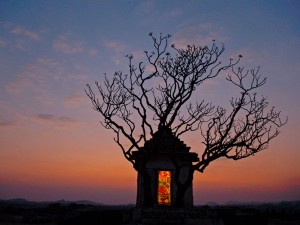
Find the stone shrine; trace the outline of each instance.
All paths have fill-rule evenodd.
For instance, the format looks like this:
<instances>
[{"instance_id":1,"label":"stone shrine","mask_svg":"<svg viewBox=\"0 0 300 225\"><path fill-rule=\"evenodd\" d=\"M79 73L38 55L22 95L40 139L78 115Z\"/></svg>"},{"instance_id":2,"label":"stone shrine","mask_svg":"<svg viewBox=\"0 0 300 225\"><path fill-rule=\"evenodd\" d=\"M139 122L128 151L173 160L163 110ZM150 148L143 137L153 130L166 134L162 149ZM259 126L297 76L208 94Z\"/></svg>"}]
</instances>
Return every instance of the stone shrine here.
<instances>
[{"instance_id":1,"label":"stone shrine","mask_svg":"<svg viewBox=\"0 0 300 225\"><path fill-rule=\"evenodd\" d=\"M188 147L177 137L173 134L170 128L162 128L157 131L150 140L146 141L143 147L138 151L134 151L132 156L136 163L138 173L137 188L137 208L153 208L182 207L184 208L193 206L193 193L192 180L188 181L188 179L192 179L192 174L191 169L192 163L198 161L198 154L190 152L190 147Z\"/></svg>"}]
</instances>

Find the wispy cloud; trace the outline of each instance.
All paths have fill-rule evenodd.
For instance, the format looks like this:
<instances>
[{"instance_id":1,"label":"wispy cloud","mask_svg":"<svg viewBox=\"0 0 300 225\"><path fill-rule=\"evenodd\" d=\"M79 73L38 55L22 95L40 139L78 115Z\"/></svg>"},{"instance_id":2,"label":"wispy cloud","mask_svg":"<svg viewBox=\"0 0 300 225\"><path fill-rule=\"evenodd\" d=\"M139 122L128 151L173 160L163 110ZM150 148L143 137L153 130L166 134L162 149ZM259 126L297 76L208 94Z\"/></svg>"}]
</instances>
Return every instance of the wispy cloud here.
<instances>
[{"instance_id":1,"label":"wispy cloud","mask_svg":"<svg viewBox=\"0 0 300 225\"><path fill-rule=\"evenodd\" d=\"M63 126L61 127L70 126L76 125L80 123L82 123L81 122L77 120L67 116L59 116L52 114L37 114L32 117L32 119L38 122L40 122L48 124L54 124L58 126Z\"/></svg>"},{"instance_id":2,"label":"wispy cloud","mask_svg":"<svg viewBox=\"0 0 300 225\"><path fill-rule=\"evenodd\" d=\"M60 37L54 41L53 45L53 49L54 49L57 51L67 54L74 54L82 52L85 50L84 47L84 42L82 41L77 41L69 40L66 36L62 35Z\"/></svg>"},{"instance_id":3,"label":"wispy cloud","mask_svg":"<svg viewBox=\"0 0 300 225\"><path fill-rule=\"evenodd\" d=\"M25 77L20 77L15 80L5 85L5 90L10 93L18 94L19 93L23 90L32 85L29 78Z\"/></svg>"},{"instance_id":4,"label":"wispy cloud","mask_svg":"<svg viewBox=\"0 0 300 225\"><path fill-rule=\"evenodd\" d=\"M223 42L228 38L224 29L224 28L211 23L203 23L201 24L188 24L182 25L179 29L173 36L173 43L175 43L176 47L181 48L185 48L188 44L205 45L212 43L212 40L216 40L219 42Z\"/></svg>"},{"instance_id":5,"label":"wispy cloud","mask_svg":"<svg viewBox=\"0 0 300 225\"><path fill-rule=\"evenodd\" d=\"M68 107L81 106L85 104L89 103L88 100L87 96L83 93L85 92L75 92L77 93L72 93L64 99L63 104L64 102L64 105Z\"/></svg>"},{"instance_id":6,"label":"wispy cloud","mask_svg":"<svg viewBox=\"0 0 300 225\"><path fill-rule=\"evenodd\" d=\"M61 69L57 61L47 58L39 58L33 62L27 65L19 71L16 75L16 79L10 82L5 85L5 90L10 93L14 94L18 94L24 91L34 91L40 95L46 90L45 86L49 82L49 78L50 79L54 80L56 75L61 74ZM48 75L53 75L51 76Z\"/></svg>"},{"instance_id":7,"label":"wispy cloud","mask_svg":"<svg viewBox=\"0 0 300 225\"><path fill-rule=\"evenodd\" d=\"M11 31L12 34L24 36L29 37L31 39L35 40L39 40L41 39L41 35L37 32L32 31L25 28L21 26L16 26L18 27L13 28Z\"/></svg>"},{"instance_id":8,"label":"wispy cloud","mask_svg":"<svg viewBox=\"0 0 300 225\"><path fill-rule=\"evenodd\" d=\"M92 56L96 56L98 53L99 52L95 49L90 49L89 51L88 49L88 54Z\"/></svg>"},{"instance_id":9,"label":"wispy cloud","mask_svg":"<svg viewBox=\"0 0 300 225\"><path fill-rule=\"evenodd\" d=\"M0 128L12 128L17 126L17 121L16 117L12 115L11 110L11 108L8 103L2 100L0 100ZM6 113L9 112L11 113Z\"/></svg>"},{"instance_id":10,"label":"wispy cloud","mask_svg":"<svg viewBox=\"0 0 300 225\"><path fill-rule=\"evenodd\" d=\"M134 59L134 60L138 60L138 61L142 60L146 58L146 55L144 50L136 50L138 51L134 51L133 50L132 55Z\"/></svg>"},{"instance_id":11,"label":"wispy cloud","mask_svg":"<svg viewBox=\"0 0 300 225\"><path fill-rule=\"evenodd\" d=\"M115 40L110 40L105 42L105 46L114 52L113 61L114 59L115 64L120 64L122 59L123 59L124 55L121 54L128 48L127 45L122 42Z\"/></svg>"},{"instance_id":12,"label":"wispy cloud","mask_svg":"<svg viewBox=\"0 0 300 225\"><path fill-rule=\"evenodd\" d=\"M181 16L183 14L182 9L178 8L176 8L171 10L167 13L168 15L169 16L174 17Z\"/></svg>"},{"instance_id":13,"label":"wispy cloud","mask_svg":"<svg viewBox=\"0 0 300 225\"><path fill-rule=\"evenodd\" d=\"M10 120L0 120L0 128L12 128L16 127L17 124L16 121Z\"/></svg>"},{"instance_id":14,"label":"wispy cloud","mask_svg":"<svg viewBox=\"0 0 300 225\"><path fill-rule=\"evenodd\" d=\"M150 14L155 8L155 1L153 0L147 0L145 1L140 1L140 3L137 7L136 12L138 14L142 14L140 15L145 14L143 15L147 14Z\"/></svg>"},{"instance_id":15,"label":"wispy cloud","mask_svg":"<svg viewBox=\"0 0 300 225\"><path fill-rule=\"evenodd\" d=\"M7 45L7 41L5 41L5 40L0 38L0 47L3 47Z\"/></svg>"},{"instance_id":16,"label":"wispy cloud","mask_svg":"<svg viewBox=\"0 0 300 225\"><path fill-rule=\"evenodd\" d=\"M35 61L26 65L22 68L20 68L14 79L4 85L4 89L7 95L18 101L24 101L30 99L30 104L38 104L42 107L57 106L57 104L68 107L73 106L78 106L83 103L83 97L84 93L82 89L87 81L88 76L84 66L75 63L73 64L62 64L55 59L42 57L35 60ZM65 100L63 96L67 96Z\"/></svg>"},{"instance_id":17,"label":"wispy cloud","mask_svg":"<svg viewBox=\"0 0 300 225\"><path fill-rule=\"evenodd\" d=\"M116 52L120 52L124 51L127 47L125 44L119 41L115 40L110 40L105 42L105 46L111 49Z\"/></svg>"}]
</instances>

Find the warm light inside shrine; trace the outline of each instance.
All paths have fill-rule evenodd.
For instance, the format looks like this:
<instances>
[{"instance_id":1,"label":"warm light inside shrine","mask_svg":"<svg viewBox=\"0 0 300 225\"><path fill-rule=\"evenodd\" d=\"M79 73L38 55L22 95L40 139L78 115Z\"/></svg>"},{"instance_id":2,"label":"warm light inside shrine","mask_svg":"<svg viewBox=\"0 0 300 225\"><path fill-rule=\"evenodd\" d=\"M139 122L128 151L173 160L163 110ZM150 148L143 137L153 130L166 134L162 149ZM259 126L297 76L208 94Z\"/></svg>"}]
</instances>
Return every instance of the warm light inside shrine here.
<instances>
[{"instance_id":1,"label":"warm light inside shrine","mask_svg":"<svg viewBox=\"0 0 300 225\"><path fill-rule=\"evenodd\" d=\"M158 204L161 205L170 205L171 203L171 171L158 171Z\"/></svg>"}]
</instances>

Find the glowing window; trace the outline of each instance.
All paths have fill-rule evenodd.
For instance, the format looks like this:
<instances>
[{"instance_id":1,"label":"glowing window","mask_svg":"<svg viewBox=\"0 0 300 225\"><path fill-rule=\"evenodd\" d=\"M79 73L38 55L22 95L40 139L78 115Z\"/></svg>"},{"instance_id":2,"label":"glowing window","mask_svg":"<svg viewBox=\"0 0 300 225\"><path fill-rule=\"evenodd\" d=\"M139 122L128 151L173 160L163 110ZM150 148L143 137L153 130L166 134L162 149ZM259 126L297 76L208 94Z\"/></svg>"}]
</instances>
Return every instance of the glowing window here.
<instances>
[{"instance_id":1,"label":"glowing window","mask_svg":"<svg viewBox=\"0 0 300 225\"><path fill-rule=\"evenodd\" d=\"M171 203L171 171L159 171L158 174L158 204L161 205L170 205Z\"/></svg>"}]
</instances>

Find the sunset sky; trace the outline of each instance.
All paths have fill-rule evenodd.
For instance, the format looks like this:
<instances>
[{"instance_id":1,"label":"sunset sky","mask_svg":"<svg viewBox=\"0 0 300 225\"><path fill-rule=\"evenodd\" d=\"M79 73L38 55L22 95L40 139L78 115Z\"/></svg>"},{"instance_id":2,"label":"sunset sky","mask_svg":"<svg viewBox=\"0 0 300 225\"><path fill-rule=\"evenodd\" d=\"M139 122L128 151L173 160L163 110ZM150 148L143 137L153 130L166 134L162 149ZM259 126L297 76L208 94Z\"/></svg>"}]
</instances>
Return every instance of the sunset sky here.
<instances>
[{"instance_id":1,"label":"sunset sky","mask_svg":"<svg viewBox=\"0 0 300 225\"><path fill-rule=\"evenodd\" d=\"M130 163L125 160L120 150L113 140L113 132L103 128L99 122L101 118L92 108L91 103L84 92L85 85L103 81L104 73L111 76L115 70L127 72L127 60L124 55L132 53L139 58L145 50L151 50L151 40L148 32L172 34L171 42L180 47L189 44L208 45L214 39L218 43L224 43L226 49L222 60L242 54L242 65L252 68L261 67L261 74L267 77L267 83L260 91L276 109L281 110L283 118L288 117L288 124L281 129L281 133L270 145L268 149L252 157L238 161L221 159L211 164L203 174L197 173L194 179L194 204L202 204L213 201L223 203L231 200L244 201L267 201L300 200L300 131L300 1L296 0L265 1L181 0L170 1L136 0L97 1L93 0L25 0L0 0L0 199L23 198L36 201L53 200L88 200L110 204L120 204L135 203L137 175ZM204 87L203 96L198 96L221 105L237 93L224 85L225 79L220 78ZM202 147L199 133L195 132L181 139L195 152L201 153Z\"/></svg>"}]
</instances>

